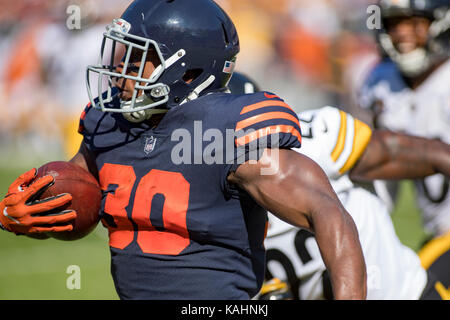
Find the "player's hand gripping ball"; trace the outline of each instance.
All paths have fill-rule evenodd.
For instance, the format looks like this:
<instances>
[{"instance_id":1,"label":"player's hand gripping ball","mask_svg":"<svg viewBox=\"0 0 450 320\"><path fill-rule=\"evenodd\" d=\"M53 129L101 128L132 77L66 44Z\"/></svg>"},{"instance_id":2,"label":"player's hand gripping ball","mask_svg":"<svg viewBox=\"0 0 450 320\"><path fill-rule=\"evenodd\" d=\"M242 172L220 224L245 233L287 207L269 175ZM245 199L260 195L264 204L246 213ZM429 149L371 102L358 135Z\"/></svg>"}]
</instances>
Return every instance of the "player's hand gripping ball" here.
<instances>
[{"instance_id":1,"label":"player's hand gripping ball","mask_svg":"<svg viewBox=\"0 0 450 320\"><path fill-rule=\"evenodd\" d=\"M37 178L48 175L54 176L54 184L47 188L43 193L39 195L39 199L44 199L61 194L68 193L72 196L72 200L62 207L58 208L58 211L65 210L74 210L76 213L76 218L70 222L74 230L61 232L48 232L47 234L56 239L69 241L79 239L84 237L94 230L99 221L99 213L102 195L101 189L96 179L87 171L83 168L73 163L61 161L56 161L47 163L38 169Z\"/></svg>"},{"instance_id":2,"label":"player's hand gripping ball","mask_svg":"<svg viewBox=\"0 0 450 320\"><path fill-rule=\"evenodd\" d=\"M31 169L18 177L10 186L6 195L0 203L0 227L18 235L26 235L34 238L45 239L49 237L45 232L57 232L70 231L74 228L66 223L76 218L76 213L71 210L57 210L72 200L72 196L67 193L60 194L56 196L39 200L38 197L47 188L54 183L54 177L49 175L36 179L37 169Z\"/></svg>"}]
</instances>

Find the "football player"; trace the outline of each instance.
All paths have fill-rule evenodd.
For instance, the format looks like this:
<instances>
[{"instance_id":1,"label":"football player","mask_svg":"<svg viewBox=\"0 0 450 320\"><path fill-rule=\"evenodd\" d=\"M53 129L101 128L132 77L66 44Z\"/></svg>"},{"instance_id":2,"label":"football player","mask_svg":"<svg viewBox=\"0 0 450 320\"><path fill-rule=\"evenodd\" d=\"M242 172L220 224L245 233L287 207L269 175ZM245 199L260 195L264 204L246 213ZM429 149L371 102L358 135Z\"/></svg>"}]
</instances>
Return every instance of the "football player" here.
<instances>
[{"instance_id":1,"label":"football player","mask_svg":"<svg viewBox=\"0 0 450 320\"><path fill-rule=\"evenodd\" d=\"M380 2L383 25L383 29L379 31L378 38L384 57L380 63L373 68L362 87L359 96L359 105L372 113L375 127L405 132L409 134L450 142L450 93L448 83L450 83L450 66L448 46L449 37L448 30L450 18L449 1L391 1L385 0ZM418 204L424 215L424 222L427 230L437 236L442 235L450 230L450 198L448 192L449 180L439 174L417 182Z\"/></svg>"},{"instance_id":2,"label":"football player","mask_svg":"<svg viewBox=\"0 0 450 320\"><path fill-rule=\"evenodd\" d=\"M450 143L450 62L449 58L450 24L450 0L437 0L419 1L415 0L403 1L380 0L382 20L382 29L377 32L383 59L371 70L360 91L358 104L365 110L370 111L375 127L388 129ZM450 250L450 202L449 179L443 175L433 175L424 179L416 179L417 203L422 212L424 225L427 231L436 239L427 244L420 253L426 267L450 280L448 269L450 262L450 255L444 253ZM396 186L391 183L385 184L378 183L378 190L387 203L394 203Z\"/></svg>"},{"instance_id":3,"label":"football player","mask_svg":"<svg viewBox=\"0 0 450 320\"><path fill-rule=\"evenodd\" d=\"M262 92L251 95L233 95L224 92L233 70L236 56L239 51L239 39L233 23L224 11L211 0L135 0L119 19L115 19L104 35L100 64L88 67L87 85L91 102L81 116L80 129L84 139L78 153L71 161L87 169L96 176L104 192L101 211L102 223L108 228L112 262L112 274L117 291L121 299L248 299L257 294L263 281L265 250L263 245L268 210L290 223L314 232L330 275L334 296L343 299L364 299L366 294L366 269L357 231L353 221L336 196L325 174L315 162L291 149L300 147L300 129L297 116L287 104L275 94ZM36 192L52 182L52 177L45 177L33 182L35 170L31 170L17 180L11 187L7 196L0 204L0 221L4 228L15 233L33 233L41 231L71 229L63 224L74 216L73 212L57 212L58 206L70 200L71 195L62 195L53 199L33 201ZM108 83L107 87L96 94L90 89L91 75L99 77L95 83Z\"/></svg>"},{"instance_id":4,"label":"football player","mask_svg":"<svg viewBox=\"0 0 450 320\"><path fill-rule=\"evenodd\" d=\"M444 283L431 272L426 272L415 252L401 243L396 234L388 210L382 201L372 193L357 184L379 179L417 178L441 172L450 177L450 146L439 141L405 135L384 130L371 130L369 126L348 114L333 107L325 107L320 109L302 112L299 116L303 132L302 148L295 150L313 159L324 169L341 201L352 216L358 229L367 267L367 299L436 299L448 297L448 292L442 288L449 285L444 279ZM329 299L333 297L326 268L323 263L313 234L305 230L296 228L270 215L268 233L265 243L267 251L267 266L266 279L279 278L287 281L292 289L292 297L298 299ZM236 72L231 79L229 87L241 93L246 84L253 81ZM267 287L279 290L281 283L269 283ZM268 296L268 289L264 285L262 296Z\"/></svg>"}]
</instances>

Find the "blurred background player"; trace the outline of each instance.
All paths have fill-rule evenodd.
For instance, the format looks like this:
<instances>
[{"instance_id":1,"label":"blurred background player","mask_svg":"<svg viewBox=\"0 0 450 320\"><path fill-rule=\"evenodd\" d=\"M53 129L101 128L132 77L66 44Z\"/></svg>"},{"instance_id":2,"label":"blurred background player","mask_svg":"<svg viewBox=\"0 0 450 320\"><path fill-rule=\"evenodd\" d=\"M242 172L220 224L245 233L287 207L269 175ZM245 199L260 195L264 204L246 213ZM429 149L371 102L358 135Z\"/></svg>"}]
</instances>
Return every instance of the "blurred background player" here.
<instances>
[{"instance_id":1,"label":"blurred background player","mask_svg":"<svg viewBox=\"0 0 450 320\"><path fill-rule=\"evenodd\" d=\"M68 159L75 154L82 137L76 133L80 111L80 105L85 105L88 98L85 88L85 65L97 63L104 25L127 4L120 0L106 1L81 0L45 1L26 0L21 2L8 1L2 5L7 15L0 15L0 29L4 32L0 44L0 52L2 52L2 61L0 67L0 94L4 104L0 111L0 121L2 125L2 143L7 144L9 140L18 147L18 152L33 150L36 157L45 157L49 155L42 154L43 145ZM34 117L29 117L30 112Z\"/></svg>"},{"instance_id":2,"label":"blurred background player","mask_svg":"<svg viewBox=\"0 0 450 320\"><path fill-rule=\"evenodd\" d=\"M377 36L383 59L371 70L359 92L358 105L370 115L366 119L377 128L384 128L450 143L450 57L450 0L435 0L423 1L409 0L399 1L383 0L378 3L381 7L382 27ZM450 248L450 203L449 178L442 175L435 175L416 181L417 203L423 215L424 225L431 238L438 237L436 241L429 243L421 253L426 268L430 268L436 273L447 275L450 282L450 273L446 267L450 261L450 254L445 254ZM377 191L390 207L396 202L397 184L376 182Z\"/></svg>"},{"instance_id":3,"label":"blurred background player","mask_svg":"<svg viewBox=\"0 0 450 320\"><path fill-rule=\"evenodd\" d=\"M387 208L381 200L358 183L364 183L376 178L387 178L394 179L423 177L440 171L450 177L450 146L440 142L398 134L383 130L372 130L365 124L340 110L330 107L309 111L305 111L299 114L303 135L302 148L296 150L306 155L318 163L328 175L335 191L355 221L358 229L367 265L368 280L368 299L433 299L448 298L448 292L442 289L447 283L442 284L431 272L427 273L421 265L421 261L415 252L401 243L396 234ZM294 299L332 299L327 272L312 234L306 230L294 228L270 214L268 232L265 245L268 250L266 279L279 278L288 281ZM251 87L247 83L253 83L253 88L258 88L257 84L243 74L234 73L229 85L231 91L240 93ZM269 288L284 289L280 283L269 282L262 292L262 296L268 295ZM423 157L420 149L428 144L430 151L427 157ZM434 287L438 285L440 292Z\"/></svg>"}]
</instances>

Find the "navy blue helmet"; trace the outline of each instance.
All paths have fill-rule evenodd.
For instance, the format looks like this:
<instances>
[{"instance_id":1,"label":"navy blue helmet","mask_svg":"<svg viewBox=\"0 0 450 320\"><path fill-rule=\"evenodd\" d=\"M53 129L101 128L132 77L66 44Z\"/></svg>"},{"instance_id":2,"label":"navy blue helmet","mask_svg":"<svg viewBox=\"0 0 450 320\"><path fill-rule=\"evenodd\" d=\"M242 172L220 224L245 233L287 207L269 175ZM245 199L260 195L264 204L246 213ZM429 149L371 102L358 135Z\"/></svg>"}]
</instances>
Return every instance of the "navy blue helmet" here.
<instances>
[{"instance_id":1,"label":"navy blue helmet","mask_svg":"<svg viewBox=\"0 0 450 320\"><path fill-rule=\"evenodd\" d=\"M108 27L104 37L99 66L88 66L87 77L88 93L93 106L104 111L110 112L133 113L139 117L158 109L168 109L194 99L208 92L226 87L234 69L236 56L239 51L239 40L234 24L226 13L213 0L134 0L119 19L115 19ZM132 100L121 103L121 108L108 108L108 102L112 101L117 90L113 90L114 82L121 78L136 81ZM142 78L144 63L150 50L156 53L161 63L149 78ZM127 74L131 54L140 50L141 66L135 70L138 76L131 76ZM98 103L94 98L90 77L92 72L98 74ZM117 71L117 64L121 61L123 65L123 70ZM186 74L192 75L189 82L184 80ZM104 89L102 82L108 84ZM140 91L146 93L139 96ZM121 56L119 61L116 56Z\"/></svg>"}]
</instances>

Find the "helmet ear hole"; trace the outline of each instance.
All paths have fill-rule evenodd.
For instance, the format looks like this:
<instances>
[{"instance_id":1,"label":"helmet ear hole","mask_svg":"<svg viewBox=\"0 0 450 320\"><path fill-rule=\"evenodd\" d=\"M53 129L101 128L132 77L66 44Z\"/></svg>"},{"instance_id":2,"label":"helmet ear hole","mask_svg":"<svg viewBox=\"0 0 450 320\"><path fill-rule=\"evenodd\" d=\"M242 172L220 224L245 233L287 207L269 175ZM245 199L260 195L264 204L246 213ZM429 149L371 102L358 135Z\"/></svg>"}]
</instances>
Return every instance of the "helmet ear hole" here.
<instances>
[{"instance_id":1,"label":"helmet ear hole","mask_svg":"<svg viewBox=\"0 0 450 320\"><path fill-rule=\"evenodd\" d=\"M196 79L203 73L203 69L191 69L186 71L182 78L184 82L188 83L188 84L192 82Z\"/></svg>"}]
</instances>

